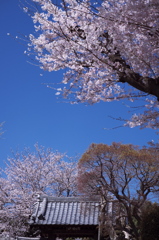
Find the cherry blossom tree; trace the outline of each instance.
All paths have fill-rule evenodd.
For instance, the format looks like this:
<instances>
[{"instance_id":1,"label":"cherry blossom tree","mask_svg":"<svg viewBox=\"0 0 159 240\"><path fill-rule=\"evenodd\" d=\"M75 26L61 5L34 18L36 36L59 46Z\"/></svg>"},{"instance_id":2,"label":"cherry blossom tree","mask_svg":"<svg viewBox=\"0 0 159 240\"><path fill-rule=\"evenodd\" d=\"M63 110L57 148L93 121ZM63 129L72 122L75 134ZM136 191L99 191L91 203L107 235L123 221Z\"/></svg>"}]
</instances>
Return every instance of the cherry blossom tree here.
<instances>
[{"instance_id":1,"label":"cherry blossom tree","mask_svg":"<svg viewBox=\"0 0 159 240\"><path fill-rule=\"evenodd\" d=\"M114 143L110 146L103 144L92 144L89 148L83 155L79 161L79 189L84 193L90 196L96 196L97 194L101 196L102 202L103 215L101 219L101 226L103 226L103 231L109 232L109 234L113 232L116 235L121 232L132 237L130 238L136 240L141 240L140 229L142 218L141 211L148 199L153 201L157 199L155 193L159 192L159 168L158 149L146 148L139 149L138 147L131 145L125 145L118 143ZM107 211L109 204L112 200L112 210L113 214L109 215Z\"/></svg>"},{"instance_id":2,"label":"cherry blossom tree","mask_svg":"<svg viewBox=\"0 0 159 240\"><path fill-rule=\"evenodd\" d=\"M22 153L17 152L12 158L8 158L6 169L3 171L6 177L0 177L0 209L1 223L4 229L12 236L16 234L24 234L27 230L27 226L28 217L32 212L33 203L35 202L38 194L45 194L55 196L73 196L77 194L76 180L77 178L77 169L76 162L74 162L64 154L58 152L54 152L50 149L46 149L37 145L35 145L36 150L34 154L28 148Z\"/></svg>"},{"instance_id":3,"label":"cherry blossom tree","mask_svg":"<svg viewBox=\"0 0 159 240\"><path fill-rule=\"evenodd\" d=\"M101 1L83 0L62 0L58 2L49 0L31 0L35 3L40 5L40 9L34 12L32 18L34 23L36 34L30 34L29 54L35 53L37 59L40 63L41 68L50 72L65 69L64 77L61 83L64 83L57 90L56 95L64 94L63 96L73 102L86 102L92 104L101 101L109 102L115 100L127 99L133 101L140 99L144 101L143 111L139 115L134 114L130 120L124 124L131 127L138 126L145 127L158 128L159 124L158 102L159 98L159 6L158 0L105 0ZM23 8L27 12L28 8Z\"/></svg>"}]
</instances>

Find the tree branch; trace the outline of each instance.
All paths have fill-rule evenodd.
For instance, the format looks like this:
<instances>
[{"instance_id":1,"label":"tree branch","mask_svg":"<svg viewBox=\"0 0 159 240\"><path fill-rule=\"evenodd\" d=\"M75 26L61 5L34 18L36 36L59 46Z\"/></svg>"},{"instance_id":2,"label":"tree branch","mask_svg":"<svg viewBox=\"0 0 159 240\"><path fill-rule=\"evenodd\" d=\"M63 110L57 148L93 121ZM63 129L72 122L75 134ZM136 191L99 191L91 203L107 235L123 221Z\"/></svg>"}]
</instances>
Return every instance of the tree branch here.
<instances>
[{"instance_id":1,"label":"tree branch","mask_svg":"<svg viewBox=\"0 0 159 240\"><path fill-rule=\"evenodd\" d=\"M133 87L143 92L156 96L158 101L159 101L159 77L155 78L145 77L142 76L138 73L134 72L126 62L126 61L122 59L121 55L118 53L110 56L110 60L115 63L117 62L120 63L121 67L122 68L125 70L121 71L117 71L117 72L119 78L119 82L125 83L125 82L132 86Z\"/></svg>"}]
</instances>

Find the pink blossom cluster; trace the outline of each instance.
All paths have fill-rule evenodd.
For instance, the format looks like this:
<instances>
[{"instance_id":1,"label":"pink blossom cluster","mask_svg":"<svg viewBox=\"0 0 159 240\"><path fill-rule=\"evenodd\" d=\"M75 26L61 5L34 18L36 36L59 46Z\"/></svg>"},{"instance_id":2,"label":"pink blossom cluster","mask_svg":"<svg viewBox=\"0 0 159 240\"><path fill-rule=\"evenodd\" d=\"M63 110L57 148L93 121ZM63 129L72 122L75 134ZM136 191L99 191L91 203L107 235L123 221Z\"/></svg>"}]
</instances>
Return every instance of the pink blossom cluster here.
<instances>
[{"instance_id":1,"label":"pink blossom cluster","mask_svg":"<svg viewBox=\"0 0 159 240\"><path fill-rule=\"evenodd\" d=\"M147 91L141 94L140 87L140 82L146 90L147 78L156 79L159 77L159 2L156 0L113 0L109 1L105 0L100 3L87 0L80 1L72 0L64 0L58 5L50 0L33 0L34 2L39 3L41 7L41 11L35 13L32 17L37 35L30 34L30 41L29 48L33 50L36 54L36 59L40 62L41 68L50 72L59 70L66 69L62 83L65 85L57 91L56 95L63 94L64 97L72 99L77 102L87 102L91 104L101 101L108 101L126 99L130 100L147 95ZM128 78L132 78L132 73L137 74L143 78L139 80L137 90L132 83L126 87L121 80L121 75L127 76ZM147 120L140 116L140 121L132 126L144 124ZM152 128L154 124L149 122L147 126ZM149 95L149 98L155 100L154 96ZM153 103L150 112L155 108ZM158 107L158 103L154 104Z\"/></svg>"},{"instance_id":2,"label":"pink blossom cluster","mask_svg":"<svg viewBox=\"0 0 159 240\"><path fill-rule=\"evenodd\" d=\"M32 153L27 149L22 153L17 153L12 157L8 159L6 169L2 171L3 173L0 177L0 212L1 218L0 223L0 227L3 232L4 237L8 234L13 237L20 234L22 236L26 232L28 227L27 223L31 214L33 210L33 205L37 200L37 195L41 194L43 195L45 194L53 196L73 196L77 194L77 163L73 161L64 154L58 152L54 152L49 149L45 150L43 147L39 147L37 144L35 145L36 151Z\"/></svg>"}]
</instances>

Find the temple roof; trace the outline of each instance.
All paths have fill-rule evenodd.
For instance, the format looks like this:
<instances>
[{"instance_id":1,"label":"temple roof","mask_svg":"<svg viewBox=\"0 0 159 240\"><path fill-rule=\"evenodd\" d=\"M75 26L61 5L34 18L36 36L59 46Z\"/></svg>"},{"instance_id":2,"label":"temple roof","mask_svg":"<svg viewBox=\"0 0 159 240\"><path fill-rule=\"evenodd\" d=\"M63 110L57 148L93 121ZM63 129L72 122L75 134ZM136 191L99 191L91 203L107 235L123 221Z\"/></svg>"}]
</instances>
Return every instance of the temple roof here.
<instances>
[{"instance_id":1,"label":"temple roof","mask_svg":"<svg viewBox=\"0 0 159 240\"><path fill-rule=\"evenodd\" d=\"M80 197L54 197L42 196L41 198L40 196L35 206L35 208L33 213L30 219L30 224L33 225L98 225L99 217L99 210L100 202L99 198L95 199L84 198Z\"/></svg>"}]
</instances>

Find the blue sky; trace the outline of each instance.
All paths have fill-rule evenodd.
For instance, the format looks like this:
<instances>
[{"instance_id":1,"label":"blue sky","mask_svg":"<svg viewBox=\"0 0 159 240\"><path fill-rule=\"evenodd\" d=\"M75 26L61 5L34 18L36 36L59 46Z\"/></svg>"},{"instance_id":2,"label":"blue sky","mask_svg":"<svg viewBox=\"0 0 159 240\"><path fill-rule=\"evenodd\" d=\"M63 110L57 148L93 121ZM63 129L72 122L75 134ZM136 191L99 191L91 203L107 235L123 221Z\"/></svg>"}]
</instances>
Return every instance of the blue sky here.
<instances>
[{"instance_id":1,"label":"blue sky","mask_svg":"<svg viewBox=\"0 0 159 240\"><path fill-rule=\"evenodd\" d=\"M82 154L89 146L92 142L110 144L114 141L125 143L130 143L142 146L151 140L157 141L158 137L153 130L149 129L140 130L139 128L129 129L128 127L124 128L118 128L114 130L105 130L105 128L112 128L121 125L121 123L112 119L108 116L128 118L128 109L121 102L105 103L101 102L92 106L87 106L83 104L73 105L66 103L61 99L57 99L54 91L46 87L45 83L62 80L62 72L54 72L50 73L44 72L37 67L28 63L29 59L24 53L27 47L25 42L21 44L6 33L10 33L14 37L21 34L27 35L34 31L31 19L23 12L19 6L19 0L0 0L0 22L1 26L0 37L0 122L6 121L3 128L5 132L0 140L0 166L4 167L3 162L11 155L11 151L22 150L26 147L33 149L34 144L38 142L41 145L57 150L63 153L65 152L72 157Z\"/></svg>"}]
</instances>

